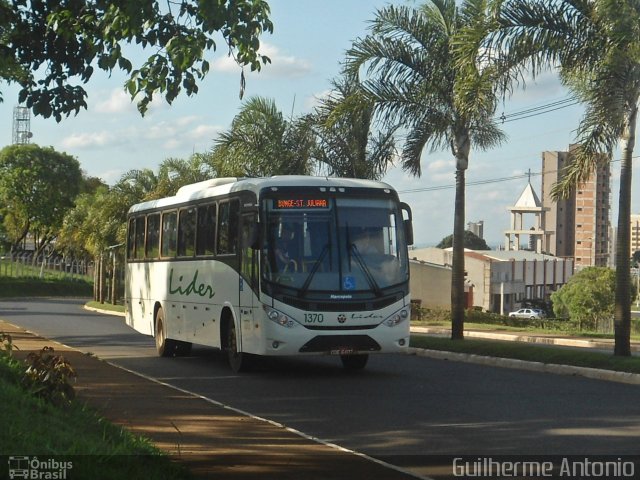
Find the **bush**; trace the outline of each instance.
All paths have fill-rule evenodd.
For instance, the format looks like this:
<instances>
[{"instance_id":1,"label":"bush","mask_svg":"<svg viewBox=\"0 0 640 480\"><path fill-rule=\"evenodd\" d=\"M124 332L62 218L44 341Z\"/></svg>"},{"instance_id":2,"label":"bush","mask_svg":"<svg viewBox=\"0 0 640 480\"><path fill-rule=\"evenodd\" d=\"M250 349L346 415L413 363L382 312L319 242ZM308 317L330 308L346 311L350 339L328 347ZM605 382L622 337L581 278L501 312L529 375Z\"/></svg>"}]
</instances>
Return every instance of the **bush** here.
<instances>
[{"instance_id":1,"label":"bush","mask_svg":"<svg viewBox=\"0 0 640 480\"><path fill-rule=\"evenodd\" d=\"M411 306L411 319L421 321L429 321L433 322L450 320L450 314L449 310L442 309L438 308L429 308L423 307L418 303L412 301Z\"/></svg>"},{"instance_id":2,"label":"bush","mask_svg":"<svg viewBox=\"0 0 640 480\"><path fill-rule=\"evenodd\" d=\"M532 319L527 319L511 317L491 312L484 312L477 308L474 308L465 310L465 323L470 323L490 325L507 326L521 328L533 328L544 329L552 331L580 331L580 326L579 322L563 319L552 318ZM421 318L416 318L412 308L412 319L418 319L428 323L431 322L445 322L450 321L450 311L443 309L432 309L420 307ZM639 333L640 331L640 318L636 323Z\"/></svg>"},{"instance_id":3,"label":"bush","mask_svg":"<svg viewBox=\"0 0 640 480\"><path fill-rule=\"evenodd\" d=\"M32 394L58 406L62 406L69 405L75 397L75 391L70 381L76 378L76 373L69 362L62 355L54 355L54 349L46 345L39 353L30 353L27 357L26 362L28 366L23 376L23 384Z\"/></svg>"}]
</instances>

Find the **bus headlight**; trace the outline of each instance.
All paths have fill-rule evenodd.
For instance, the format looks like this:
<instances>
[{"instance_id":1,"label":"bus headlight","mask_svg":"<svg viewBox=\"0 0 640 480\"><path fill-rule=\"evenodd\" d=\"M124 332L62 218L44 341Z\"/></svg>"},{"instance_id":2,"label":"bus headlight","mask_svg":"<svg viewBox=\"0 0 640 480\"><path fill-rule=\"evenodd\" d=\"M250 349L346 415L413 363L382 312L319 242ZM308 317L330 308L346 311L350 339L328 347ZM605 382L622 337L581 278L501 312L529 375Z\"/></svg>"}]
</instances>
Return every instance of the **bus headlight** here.
<instances>
[{"instance_id":1,"label":"bus headlight","mask_svg":"<svg viewBox=\"0 0 640 480\"><path fill-rule=\"evenodd\" d=\"M385 324L388 326L393 327L401 323L406 320L409 316L408 310L404 309L398 312L397 312L390 317L386 320L385 319Z\"/></svg>"},{"instance_id":2,"label":"bus headlight","mask_svg":"<svg viewBox=\"0 0 640 480\"><path fill-rule=\"evenodd\" d=\"M295 322L286 315L279 311L269 307L265 306L264 308L267 316L270 320L284 327L291 328L295 325Z\"/></svg>"}]
</instances>

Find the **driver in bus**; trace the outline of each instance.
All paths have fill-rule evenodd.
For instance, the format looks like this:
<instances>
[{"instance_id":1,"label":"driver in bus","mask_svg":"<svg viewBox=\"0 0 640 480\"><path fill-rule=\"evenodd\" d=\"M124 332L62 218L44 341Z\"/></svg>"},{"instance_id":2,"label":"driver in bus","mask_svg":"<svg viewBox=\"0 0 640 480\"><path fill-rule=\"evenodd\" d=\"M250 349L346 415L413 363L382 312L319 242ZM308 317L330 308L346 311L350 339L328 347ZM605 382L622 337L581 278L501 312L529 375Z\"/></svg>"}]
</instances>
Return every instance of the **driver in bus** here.
<instances>
[{"instance_id":1,"label":"driver in bus","mask_svg":"<svg viewBox=\"0 0 640 480\"><path fill-rule=\"evenodd\" d=\"M381 253L377 245L377 240L374 236L369 228L363 228L356 232L354 238L353 243L359 254L364 255L377 254Z\"/></svg>"},{"instance_id":2,"label":"driver in bus","mask_svg":"<svg viewBox=\"0 0 640 480\"><path fill-rule=\"evenodd\" d=\"M286 271L290 269L296 272L297 268L297 264L296 261L290 258L290 249L293 236L293 232L287 225L283 225L281 229L281 235L276 241L275 255L278 268L279 271Z\"/></svg>"},{"instance_id":3,"label":"driver in bus","mask_svg":"<svg viewBox=\"0 0 640 480\"><path fill-rule=\"evenodd\" d=\"M377 228L365 228L358 229L354 234L353 241L353 245L358 254L362 256L366 266L376 278L386 285L398 281L399 267L396 257L389 255L384 255L382 248L382 232Z\"/></svg>"}]
</instances>

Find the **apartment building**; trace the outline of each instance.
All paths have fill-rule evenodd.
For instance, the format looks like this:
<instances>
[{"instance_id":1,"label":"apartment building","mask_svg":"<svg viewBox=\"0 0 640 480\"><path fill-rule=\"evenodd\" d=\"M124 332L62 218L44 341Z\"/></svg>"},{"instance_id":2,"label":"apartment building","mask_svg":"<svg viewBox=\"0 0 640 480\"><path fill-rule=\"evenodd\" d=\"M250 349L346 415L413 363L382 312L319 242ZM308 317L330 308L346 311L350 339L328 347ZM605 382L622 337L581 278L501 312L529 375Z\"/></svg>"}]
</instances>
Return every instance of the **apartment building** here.
<instances>
[{"instance_id":1,"label":"apartment building","mask_svg":"<svg viewBox=\"0 0 640 480\"><path fill-rule=\"evenodd\" d=\"M640 250L640 214L631 214L630 219L630 254L633 255L633 253Z\"/></svg>"},{"instance_id":2,"label":"apartment building","mask_svg":"<svg viewBox=\"0 0 640 480\"><path fill-rule=\"evenodd\" d=\"M557 201L551 199L551 192L554 184L562 179L564 169L570 163L578 145L571 145L568 152L556 151L548 151L542 153L542 205L546 210L546 222L552 232L547 252L554 256L564 258L574 258L576 270L588 266L609 266L610 246L610 238L611 176L609 162L603 162L586 182L576 188L569 198Z\"/></svg>"}]
</instances>

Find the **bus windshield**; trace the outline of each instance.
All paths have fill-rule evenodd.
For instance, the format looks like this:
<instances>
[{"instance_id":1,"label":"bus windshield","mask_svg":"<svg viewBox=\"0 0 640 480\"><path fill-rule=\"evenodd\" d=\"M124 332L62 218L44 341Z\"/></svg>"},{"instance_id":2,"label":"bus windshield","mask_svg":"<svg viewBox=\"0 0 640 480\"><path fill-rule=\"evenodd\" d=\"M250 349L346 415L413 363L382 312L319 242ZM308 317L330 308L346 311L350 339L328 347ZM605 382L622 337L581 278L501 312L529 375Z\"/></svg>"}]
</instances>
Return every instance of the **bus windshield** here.
<instances>
[{"instance_id":1,"label":"bus windshield","mask_svg":"<svg viewBox=\"0 0 640 480\"><path fill-rule=\"evenodd\" d=\"M265 202L266 217L262 261L262 277L274 286L297 290L301 297L308 292L332 292L343 294L370 292L374 295L380 296L384 289L408 281L408 271L402 214L396 202L389 199L379 199L335 197L336 198L290 200L269 198Z\"/></svg>"}]
</instances>

